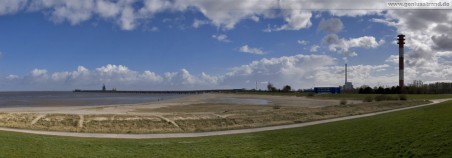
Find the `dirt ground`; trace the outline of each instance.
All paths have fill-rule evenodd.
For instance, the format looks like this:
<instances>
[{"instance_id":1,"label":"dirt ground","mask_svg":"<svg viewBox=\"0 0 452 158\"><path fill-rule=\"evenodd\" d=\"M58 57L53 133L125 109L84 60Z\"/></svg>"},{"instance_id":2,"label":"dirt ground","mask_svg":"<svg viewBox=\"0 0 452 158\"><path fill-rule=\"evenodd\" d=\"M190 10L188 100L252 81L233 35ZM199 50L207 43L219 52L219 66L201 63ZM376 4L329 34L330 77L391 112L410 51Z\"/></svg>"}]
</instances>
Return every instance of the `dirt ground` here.
<instances>
[{"instance_id":1,"label":"dirt ground","mask_svg":"<svg viewBox=\"0 0 452 158\"><path fill-rule=\"evenodd\" d=\"M367 103L362 103L362 101L348 100L346 105L340 105L340 100L314 99L304 97L236 94L200 94L198 95L189 95L179 98L155 102L125 105L78 106L44 107L24 107L0 108L0 127L8 127L43 130L98 133L168 133L191 132L211 131L246 128L262 127L267 126L297 123L374 112L421 104L426 102L416 101L390 101ZM269 101L266 105L247 103L226 103L217 101L225 98L246 99L255 99Z\"/></svg>"}]
</instances>

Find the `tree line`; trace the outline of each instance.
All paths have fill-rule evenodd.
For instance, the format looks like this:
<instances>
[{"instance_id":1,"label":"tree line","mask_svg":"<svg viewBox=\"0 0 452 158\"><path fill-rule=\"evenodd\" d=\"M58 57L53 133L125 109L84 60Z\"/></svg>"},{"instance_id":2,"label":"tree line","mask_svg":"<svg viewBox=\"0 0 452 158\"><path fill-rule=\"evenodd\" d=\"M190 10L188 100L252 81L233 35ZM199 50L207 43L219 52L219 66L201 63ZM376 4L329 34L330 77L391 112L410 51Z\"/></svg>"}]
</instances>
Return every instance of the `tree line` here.
<instances>
[{"instance_id":1,"label":"tree line","mask_svg":"<svg viewBox=\"0 0 452 158\"><path fill-rule=\"evenodd\" d=\"M272 83L268 83L267 87L267 91L272 92L288 92L292 91L292 89L290 85L286 85L281 89L276 88Z\"/></svg>"},{"instance_id":2,"label":"tree line","mask_svg":"<svg viewBox=\"0 0 452 158\"><path fill-rule=\"evenodd\" d=\"M379 86L381 87L376 87L372 88L368 86L362 86L358 89L354 91L355 93L366 94L396 94L401 92L411 94L451 94L452 92L452 83L442 82L436 82L436 83L412 85L405 86L403 90L398 86L386 87L386 88Z\"/></svg>"},{"instance_id":3,"label":"tree line","mask_svg":"<svg viewBox=\"0 0 452 158\"><path fill-rule=\"evenodd\" d=\"M401 93L414 94L452 94L452 83L450 82L439 82L427 84L423 84L421 81L421 84L413 84L406 86L402 89L398 86L384 87L381 86L377 87L372 87L365 85L364 85L357 89L344 91L346 93L372 94L397 94L403 92ZM267 91L270 92L289 92L294 91L290 85L286 85L284 86L280 89L276 87L271 83L267 83ZM302 92L302 90L298 90L298 92Z\"/></svg>"}]
</instances>

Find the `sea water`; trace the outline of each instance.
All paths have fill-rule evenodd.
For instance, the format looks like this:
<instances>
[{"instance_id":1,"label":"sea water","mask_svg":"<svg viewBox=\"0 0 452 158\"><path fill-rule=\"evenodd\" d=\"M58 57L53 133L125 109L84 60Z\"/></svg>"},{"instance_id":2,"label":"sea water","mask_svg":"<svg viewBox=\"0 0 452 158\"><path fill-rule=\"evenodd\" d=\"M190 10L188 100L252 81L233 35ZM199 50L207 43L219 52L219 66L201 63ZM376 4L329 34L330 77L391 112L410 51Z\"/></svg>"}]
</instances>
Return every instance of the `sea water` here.
<instances>
[{"instance_id":1,"label":"sea water","mask_svg":"<svg viewBox=\"0 0 452 158\"><path fill-rule=\"evenodd\" d=\"M61 92L51 92L47 91L45 92L0 92L0 107L7 107L30 106L86 106L101 105L124 104L132 104L150 102L165 100L180 97L185 95L177 94L143 94L121 93L82 93L67 92L69 91Z\"/></svg>"}]
</instances>

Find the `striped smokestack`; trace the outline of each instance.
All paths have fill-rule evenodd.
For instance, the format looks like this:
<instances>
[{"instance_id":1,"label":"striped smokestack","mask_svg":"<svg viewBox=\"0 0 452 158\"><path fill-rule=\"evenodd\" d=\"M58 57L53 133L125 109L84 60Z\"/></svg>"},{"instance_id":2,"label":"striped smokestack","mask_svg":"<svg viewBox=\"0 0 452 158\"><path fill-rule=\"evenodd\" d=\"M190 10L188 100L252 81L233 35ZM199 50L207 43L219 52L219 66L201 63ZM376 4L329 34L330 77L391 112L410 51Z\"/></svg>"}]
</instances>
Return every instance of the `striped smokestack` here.
<instances>
[{"instance_id":1,"label":"striped smokestack","mask_svg":"<svg viewBox=\"0 0 452 158\"><path fill-rule=\"evenodd\" d=\"M399 85L401 92L400 90L401 94L404 88L404 50L405 38L404 40L405 35L401 34L399 34L398 37L398 43L397 43L399 46Z\"/></svg>"}]
</instances>

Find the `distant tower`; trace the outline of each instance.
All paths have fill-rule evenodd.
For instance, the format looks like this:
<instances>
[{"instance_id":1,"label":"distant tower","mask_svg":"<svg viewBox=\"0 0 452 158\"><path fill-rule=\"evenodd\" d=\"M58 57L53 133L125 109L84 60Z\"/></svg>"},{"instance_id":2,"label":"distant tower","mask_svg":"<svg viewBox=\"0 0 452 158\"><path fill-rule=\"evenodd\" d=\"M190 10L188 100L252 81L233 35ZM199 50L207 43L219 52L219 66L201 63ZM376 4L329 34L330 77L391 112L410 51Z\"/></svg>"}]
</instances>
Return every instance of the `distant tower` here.
<instances>
[{"instance_id":1,"label":"distant tower","mask_svg":"<svg viewBox=\"0 0 452 158\"><path fill-rule=\"evenodd\" d=\"M105 84L103 84L102 91L106 91L106 87Z\"/></svg>"},{"instance_id":2,"label":"distant tower","mask_svg":"<svg viewBox=\"0 0 452 158\"><path fill-rule=\"evenodd\" d=\"M343 85L347 85L347 64L345 64L345 84Z\"/></svg>"},{"instance_id":3,"label":"distant tower","mask_svg":"<svg viewBox=\"0 0 452 158\"><path fill-rule=\"evenodd\" d=\"M398 37L398 43L397 43L399 46L399 85L401 92L400 90L401 94L404 88L404 53L405 35L401 34L399 34Z\"/></svg>"},{"instance_id":4,"label":"distant tower","mask_svg":"<svg viewBox=\"0 0 452 158\"><path fill-rule=\"evenodd\" d=\"M349 92L353 90L353 86L352 82L348 82L348 77L347 79L348 75L347 64L345 64L345 83L343 87L343 91L346 92L348 91Z\"/></svg>"}]
</instances>

